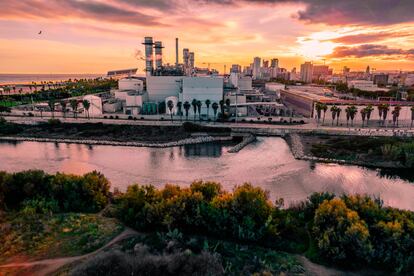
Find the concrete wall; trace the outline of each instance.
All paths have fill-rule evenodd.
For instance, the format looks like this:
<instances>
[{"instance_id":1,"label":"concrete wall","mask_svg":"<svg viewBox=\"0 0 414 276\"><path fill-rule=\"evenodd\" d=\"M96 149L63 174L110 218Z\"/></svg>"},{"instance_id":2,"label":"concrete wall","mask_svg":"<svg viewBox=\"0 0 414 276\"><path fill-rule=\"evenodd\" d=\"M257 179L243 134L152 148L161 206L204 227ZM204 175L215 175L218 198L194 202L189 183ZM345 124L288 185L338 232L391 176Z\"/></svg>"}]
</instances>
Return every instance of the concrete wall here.
<instances>
[{"instance_id":1,"label":"concrete wall","mask_svg":"<svg viewBox=\"0 0 414 276\"><path fill-rule=\"evenodd\" d=\"M185 77L179 76L148 76L146 80L147 82L147 89L148 93L149 101L156 102L161 102L165 101L165 98L172 96L178 97L181 89L181 80Z\"/></svg>"}]
</instances>

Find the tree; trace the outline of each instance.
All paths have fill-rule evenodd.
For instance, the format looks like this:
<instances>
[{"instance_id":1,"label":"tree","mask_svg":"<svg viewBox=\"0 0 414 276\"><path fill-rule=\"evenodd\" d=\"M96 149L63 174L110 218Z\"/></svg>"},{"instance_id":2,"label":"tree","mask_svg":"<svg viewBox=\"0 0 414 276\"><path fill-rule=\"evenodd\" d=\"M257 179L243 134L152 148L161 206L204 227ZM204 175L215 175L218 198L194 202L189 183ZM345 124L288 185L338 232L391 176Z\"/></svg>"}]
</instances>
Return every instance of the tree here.
<instances>
[{"instance_id":1,"label":"tree","mask_svg":"<svg viewBox=\"0 0 414 276\"><path fill-rule=\"evenodd\" d=\"M197 108L199 115L199 119L201 122L201 112L202 102L201 101L197 101L196 106L197 104Z\"/></svg>"},{"instance_id":2,"label":"tree","mask_svg":"<svg viewBox=\"0 0 414 276\"><path fill-rule=\"evenodd\" d=\"M320 120L321 116L321 113L323 108L323 104L319 102L318 101L315 105L315 107L317 114L317 124L319 125Z\"/></svg>"},{"instance_id":3,"label":"tree","mask_svg":"<svg viewBox=\"0 0 414 276\"><path fill-rule=\"evenodd\" d=\"M84 108L86 111L88 119L89 119L89 114L90 102L88 100L84 99L82 102L82 104Z\"/></svg>"},{"instance_id":4,"label":"tree","mask_svg":"<svg viewBox=\"0 0 414 276\"><path fill-rule=\"evenodd\" d=\"M401 108L401 106L397 105L394 108L393 112L392 110L393 120L394 127L396 123L397 127L399 126L399 119Z\"/></svg>"},{"instance_id":5,"label":"tree","mask_svg":"<svg viewBox=\"0 0 414 276\"><path fill-rule=\"evenodd\" d=\"M370 241L370 235L367 224L359 216L357 212L347 207L344 201L338 198L323 201L316 210L313 225L313 231L318 249L322 256L336 263L342 264L349 263L349 261L359 262L363 263L372 253L372 245Z\"/></svg>"},{"instance_id":6,"label":"tree","mask_svg":"<svg viewBox=\"0 0 414 276\"><path fill-rule=\"evenodd\" d=\"M48 105L52 114L52 118L54 118L55 105L55 101L54 99L50 99L48 102Z\"/></svg>"},{"instance_id":7,"label":"tree","mask_svg":"<svg viewBox=\"0 0 414 276\"><path fill-rule=\"evenodd\" d=\"M71 99L70 101L70 105L72 109L73 113L73 117L76 118L77 116L76 112L77 112L78 107L78 103L77 99Z\"/></svg>"},{"instance_id":8,"label":"tree","mask_svg":"<svg viewBox=\"0 0 414 276\"><path fill-rule=\"evenodd\" d=\"M219 105L218 106L217 102L214 102L212 105L212 107L214 115L214 120L216 121L217 112ZM414 110L413 113L414 115Z\"/></svg>"},{"instance_id":9,"label":"tree","mask_svg":"<svg viewBox=\"0 0 414 276\"><path fill-rule=\"evenodd\" d=\"M209 110L211 102L208 98L205 102L205 104L207 108L207 121L209 118Z\"/></svg>"},{"instance_id":10,"label":"tree","mask_svg":"<svg viewBox=\"0 0 414 276\"><path fill-rule=\"evenodd\" d=\"M410 126L412 129L414 118L414 106L412 106L411 109L411 126Z\"/></svg>"},{"instance_id":11,"label":"tree","mask_svg":"<svg viewBox=\"0 0 414 276\"><path fill-rule=\"evenodd\" d=\"M338 107L335 105L334 105L330 108L332 119L332 127L334 124L334 122L337 115L337 111Z\"/></svg>"},{"instance_id":12,"label":"tree","mask_svg":"<svg viewBox=\"0 0 414 276\"><path fill-rule=\"evenodd\" d=\"M224 100L220 100L219 102L220 110L222 118L224 118Z\"/></svg>"},{"instance_id":13,"label":"tree","mask_svg":"<svg viewBox=\"0 0 414 276\"><path fill-rule=\"evenodd\" d=\"M62 108L63 115L64 119L66 116L66 112L67 102L65 101L61 101L60 104Z\"/></svg>"},{"instance_id":14,"label":"tree","mask_svg":"<svg viewBox=\"0 0 414 276\"><path fill-rule=\"evenodd\" d=\"M369 120L370 122L371 115L374 109L372 105L373 104L367 104L369 105L365 108L367 123L366 125L368 126L369 124Z\"/></svg>"},{"instance_id":15,"label":"tree","mask_svg":"<svg viewBox=\"0 0 414 276\"><path fill-rule=\"evenodd\" d=\"M326 112L328 110L328 106L325 104L323 104L322 107L322 111L324 112L323 115L323 120L322 124L324 124L325 120Z\"/></svg>"},{"instance_id":16,"label":"tree","mask_svg":"<svg viewBox=\"0 0 414 276\"><path fill-rule=\"evenodd\" d=\"M389 110L389 108L390 108L388 104L383 104L382 109L383 122L383 126L385 126L385 124Z\"/></svg>"},{"instance_id":17,"label":"tree","mask_svg":"<svg viewBox=\"0 0 414 276\"><path fill-rule=\"evenodd\" d=\"M193 99L191 105L193 106L194 116L194 123L196 119L197 109L197 100L195 99Z\"/></svg>"},{"instance_id":18,"label":"tree","mask_svg":"<svg viewBox=\"0 0 414 276\"><path fill-rule=\"evenodd\" d=\"M182 105L183 105L181 101L180 101L178 102L177 103L177 107L180 118L180 121L182 121Z\"/></svg>"},{"instance_id":19,"label":"tree","mask_svg":"<svg viewBox=\"0 0 414 276\"><path fill-rule=\"evenodd\" d=\"M383 109L383 104L379 104L377 107L379 118L380 122L378 123L381 124L381 121Z\"/></svg>"},{"instance_id":20,"label":"tree","mask_svg":"<svg viewBox=\"0 0 414 276\"><path fill-rule=\"evenodd\" d=\"M171 118L172 123L173 121L173 113L172 111L174 107L174 104L172 100L170 100L167 102L167 106L169 110Z\"/></svg>"},{"instance_id":21,"label":"tree","mask_svg":"<svg viewBox=\"0 0 414 276\"><path fill-rule=\"evenodd\" d=\"M367 113L366 114L366 109L364 108L365 109L361 109L360 112L362 120L362 127L364 127L364 125Z\"/></svg>"},{"instance_id":22,"label":"tree","mask_svg":"<svg viewBox=\"0 0 414 276\"><path fill-rule=\"evenodd\" d=\"M226 99L225 103L228 113L230 113L230 107L231 103L230 99Z\"/></svg>"},{"instance_id":23,"label":"tree","mask_svg":"<svg viewBox=\"0 0 414 276\"><path fill-rule=\"evenodd\" d=\"M338 107L336 111L337 113L337 125L336 123L337 127L339 125L339 121L340 115L342 111L342 109Z\"/></svg>"},{"instance_id":24,"label":"tree","mask_svg":"<svg viewBox=\"0 0 414 276\"><path fill-rule=\"evenodd\" d=\"M358 112L357 108L353 105L349 106L348 106L345 111L346 112L347 120L347 127L348 125L349 119L351 119L351 126L353 126L353 121L357 112Z\"/></svg>"},{"instance_id":25,"label":"tree","mask_svg":"<svg viewBox=\"0 0 414 276\"><path fill-rule=\"evenodd\" d=\"M188 118L189 110L191 106L189 102L187 101L185 102L184 102L183 106L186 113L186 119L188 122Z\"/></svg>"}]
</instances>

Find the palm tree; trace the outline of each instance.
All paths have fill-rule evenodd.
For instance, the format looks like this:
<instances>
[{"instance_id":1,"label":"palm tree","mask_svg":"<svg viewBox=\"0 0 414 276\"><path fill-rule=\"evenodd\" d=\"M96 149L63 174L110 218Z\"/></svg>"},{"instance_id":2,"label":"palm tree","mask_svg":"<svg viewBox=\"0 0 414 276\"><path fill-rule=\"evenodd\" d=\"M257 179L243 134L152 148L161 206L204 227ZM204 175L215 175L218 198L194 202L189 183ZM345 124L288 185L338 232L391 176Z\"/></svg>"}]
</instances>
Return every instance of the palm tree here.
<instances>
[{"instance_id":1,"label":"palm tree","mask_svg":"<svg viewBox=\"0 0 414 276\"><path fill-rule=\"evenodd\" d=\"M318 101L315 105L315 107L317 114L317 124L319 125L320 120L321 116L321 113L323 108L323 104L319 102Z\"/></svg>"},{"instance_id":2,"label":"palm tree","mask_svg":"<svg viewBox=\"0 0 414 276\"><path fill-rule=\"evenodd\" d=\"M84 100L83 99L82 104L87 113L87 116L89 120L89 114L90 102L88 100Z\"/></svg>"},{"instance_id":3,"label":"palm tree","mask_svg":"<svg viewBox=\"0 0 414 276\"><path fill-rule=\"evenodd\" d=\"M397 125L397 127L399 123L398 121L398 117L399 119L401 107L397 105L396 107L395 105L393 112L392 110L393 120L393 126Z\"/></svg>"},{"instance_id":4,"label":"palm tree","mask_svg":"<svg viewBox=\"0 0 414 276\"><path fill-rule=\"evenodd\" d=\"M49 99L48 104L49 107L52 114L52 118L54 118L55 104L55 100L53 99Z\"/></svg>"},{"instance_id":5,"label":"palm tree","mask_svg":"<svg viewBox=\"0 0 414 276\"><path fill-rule=\"evenodd\" d=\"M195 99L193 99L191 105L193 106L194 116L194 123L196 119L197 109L197 100Z\"/></svg>"},{"instance_id":6,"label":"palm tree","mask_svg":"<svg viewBox=\"0 0 414 276\"><path fill-rule=\"evenodd\" d=\"M332 126L334 125L335 117L336 119L337 111L338 107L335 105L330 108L332 119Z\"/></svg>"},{"instance_id":7,"label":"palm tree","mask_svg":"<svg viewBox=\"0 0 414 276\"><path fill-rule=\"evenodd\" d=\"M386 121L389 110L389 105L387 104L383 104L382 107L383 124L384 127Z\"/></svg>"},{"instance_id":8,"label":"palm tree","mask_svg":"<svg viewBox=\"0 0 414 276\"><path fill-rule=\"evenodd\" d=\"M177 103L177 107L180 118L180 121L182 121L182 102L180 101L178 102Z\"/></svg>"},{"instance_id":9,"label":"palm tree","mask_svg":"<svg viewBox=\"0 0 414 276\"><path fill-rule=\"evenodd\" d=\"M187 101L185 102L184 102L183 106L186 113L186 119L188 122L188 116L189 110L191 106L191 104Z\"/></svg>"},{"instance_id":10,"label":"palm tree","mask_svg":"<svg viewBox=\"0 0 414 276\"><path fill-rule=\"evenodd\" d=\"M167 106L170 112L171 120L173 123L173 113L172 111L174 107L174 104L172 100L170 100L167 102Z\"/></svg>"},{"instance_id":11,"label":"palm tree","mask_svg":"<svg viewBox=\"0 0 414 276\"><path fill-rule=\"evenodd\" d=\"M351 119L351 126L353 126L353 121L358 110L357 109L354 105L350 105L352 106L348 106L345 111L346 112L347 122L347 127L348 125L349 119Z\"/></svg>"},{"instance_id":12,"label":"palm tree","mask_svg":"<svg viewBox=\"0 0 414 276\"><path fill-rule=\"evenodd\" d=\"M76 118L77 116L76 117L76 113L78 106L78 101L75 99L71 99L70 102L71 107L73 111L73 117Z\"/></svg>"},{"instance_id":13,"label":"palm tree","mask_svg":"<svg viewBox=\"0 0 414 276\"><path fill-rule=\"evenodd\" d=\"M231 102L230 99L226 99L225 104L227 108L227 111L230 112L230 106Z\"/></svg>"},{"instance_id":14,"label":"palm tree","mask_svg":"<svg viewBox=\"0 0 414 276\"><path fill-rule=\"evenodd\" d=\"M322 124L324 124L325 120L326 112L328 110L328 106L326 104L322 104L322 109L324 113L323 114L323 120Z\"/></svg>"},{"instance_id":15,"label":"palm tree","mask_svg":"<svg viewBox=\"0 0 414 276\"><path fill-rule=\"evenodd\" d=\"M365 112L367 112L365 108L364 108L360 110L360 112L362 120L362 127L364 127L364 125L367 113Z\"/></svg>"},{"instance_id":16,"label":"palm tree","mask_svg":"<svg viewBox=\"0 0 414 276\"><path fill-rule=\"evenodd\" d=\"M219 105L216 103L218 102L214 102L212 105L212 107L214 115L214 121L216 121L217 109L218 111ZM414 115L414 110L413 113Z\"/></svg>"},{"instance_id":17,"label":"palm tree","mask_svg":"<svg viewBox=\"0 0 414 276\"><path fill-rule=\"evenodd\" d=\"M220 110L222 118L224 118L224 100L220 100L219 102Z\"/></svg>"},{"instance_id":18,"label":"palm tree","mask_svg":"<svg viewBox=\"0 0 414 276\"><path fill-rule=\"evenodd\" d=\"M340 115L342 111L342 109L338 107L337 106L337 111L336 109L337 115L337 121L336 125L338 126L339 125L339 121Z\"/></svg>"},{"instance_id":19,"label":"palm tree","mask_svg":"<svg viewBox=\"0 0 414 276\"><path fill-rule=\"evenodd\" d=\"M380 122L379 120L379 126L381 123L382 116L384 105L382 104L380 104L377 106L379 118Z\"/></svg>"},{"instance_id":20,"label":"palm tree","mask_svg":"<svg viewBox=\"0 0 414 276\"><path fill-rule=\"evenodd\" d=\"M211 102L208 98L206 101L205 99L205 104L207 108L207 121L209 118L209 110Z\"/></svg>"},{"instance_id":21,"label":"palm tree","mask_svg":"<svg viewBox=\"0 0 414 276\"><path fill-rule=\"evenodd\" d=\"M199 115L199 119L201 122L201 112L202 102L201 101L197 101L196 106L197 104L197 108Z\"/></svg>"},{"instance_id":22,"label":"palm tree","mask_svg":"<svg viewBox=\"0 0 414 276\"><path fill-rule=\"evenodd\" d=\"M412 106L411 109L411 124L410 128L412 128L414 119L414 106Z\"/></svg>"},{"instance_id":23,"label":"palm tree","mask_svg":"<svg viewBox=\"0 0 414 276\"><path fill-rule=\"evenodd\" d=\"M61 101L60 104L62 108L63 116L65 119L66 117L66 110L67 102L65 101Z\"/></svg>"},{"instance_id":24,"label":"palm tree","mask_svg":"<svg viewBox=\"0 0 414 276\"><path fill-rule=\"evenodd\" d=\"M370 118L372 113L374 109L372 105L373 104L368 104L368 105L365 109L367 122L366 126L370 125L369 124Z\"/></svg>"}]
</instances>

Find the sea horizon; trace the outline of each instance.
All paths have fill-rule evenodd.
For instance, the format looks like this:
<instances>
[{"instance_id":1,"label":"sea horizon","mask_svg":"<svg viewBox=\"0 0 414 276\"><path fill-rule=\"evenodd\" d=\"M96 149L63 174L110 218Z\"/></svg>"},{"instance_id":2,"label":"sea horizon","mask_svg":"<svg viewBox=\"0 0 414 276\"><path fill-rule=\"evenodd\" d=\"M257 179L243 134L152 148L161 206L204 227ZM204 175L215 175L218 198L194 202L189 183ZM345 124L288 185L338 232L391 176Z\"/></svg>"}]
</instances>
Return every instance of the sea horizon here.
<instances>
[{"instance_id":1,"label":"sea horizon","mask_svg":"<svg viewBox=\"0 0 414 276\"><path fill-rule=\"evenodd\" d=\"M33 73L34 74L26 73L0 73L0 85L24 84L29 84L33 82L37 82L38 83L42 81L61 81L70 79L91 78L104 77L107 75L103 73L102 74L96 73L82 73L78 74L74 73L65 74L61 73L52 74L42 73L37 74Z\"/></svg>"}]
</instances>

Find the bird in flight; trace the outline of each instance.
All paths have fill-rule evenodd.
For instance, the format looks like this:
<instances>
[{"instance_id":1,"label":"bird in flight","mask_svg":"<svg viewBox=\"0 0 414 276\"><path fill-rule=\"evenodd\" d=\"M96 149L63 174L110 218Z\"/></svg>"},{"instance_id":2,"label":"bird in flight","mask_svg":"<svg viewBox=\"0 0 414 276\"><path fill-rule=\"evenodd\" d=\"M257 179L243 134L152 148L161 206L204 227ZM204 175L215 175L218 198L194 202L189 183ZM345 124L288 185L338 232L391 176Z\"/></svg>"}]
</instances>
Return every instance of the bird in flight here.
<instances>
[{"instance_id":1,"label":"bird in flight","mask_svg":"<svg viewBox=\"0 0 414 276\"><path fill-rule=\"evenodd\" d=\"M42 31L39 31L38 35L39 33L39 35L42 34Z\"/></svg>"}]
</instances>

